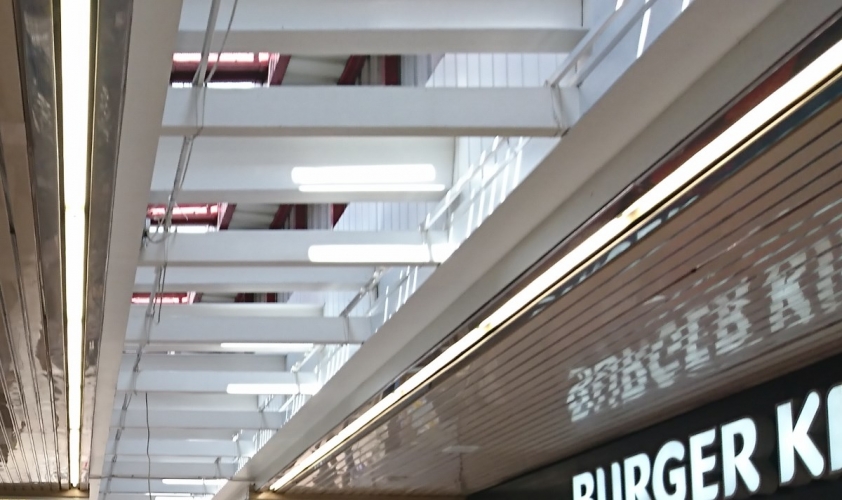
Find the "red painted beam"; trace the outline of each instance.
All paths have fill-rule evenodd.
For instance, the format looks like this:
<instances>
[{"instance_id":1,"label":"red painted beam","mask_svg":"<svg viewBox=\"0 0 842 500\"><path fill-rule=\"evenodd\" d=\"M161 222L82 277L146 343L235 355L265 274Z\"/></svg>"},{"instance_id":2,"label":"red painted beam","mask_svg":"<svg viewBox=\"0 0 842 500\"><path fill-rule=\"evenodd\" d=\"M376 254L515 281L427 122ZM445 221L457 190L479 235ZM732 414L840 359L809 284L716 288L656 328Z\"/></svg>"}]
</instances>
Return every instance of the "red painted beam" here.
<instances>
[{"instance_id":1,"label":"red painted beam","mask_svg":"<svg viewBox=\"0 0 842 500\"><path fill-rule=\"evenodd\" d=\"M285 227L287 220L288 220L293 209L293 205L285 204L280 205L275 214L269 228L272 229L282 229Z\"/></svg>"},{"instance_id":2,"label":"red painted beam","mask_svg":"<svg viewBox=\"0 0 842 500\"><path fill-rule=\"evenodd\" d=\"M397 86L401 85L401 56L390 55L392 56L384 56L383 73L383 84L389 86Z\"/></svg>"},{"instance_id":3,"label":"red painted beam","mask_svg":"<svg viewBox=\"0 0 842 500\"><path fill-rule=\"evenodd\" d=\"M333 204L330 209L331 213L331 217L332 225L336 226L344 212L347 208L347 204Z\"/></svg>"},{"instance_id":4,"label":"red painted beam","mask_svg":"<svg viewBox=\"0 0 842 500\"><path fill-rule=\"evenodd\" d=\"M217 221L219 210L219 205L215 204L202 204L200 205L178 205L173 208L172 215L172 220L173 224L213 224ZM147 208L147 218L155 222L161 221L166 213L166 205L149 205Z\"/></svg>"},{"instance_id":5,"label":"red painted beam","mask_svg":"<svg viewBox=\"0 0 842 500\"><path fill-rule=\"evenodd\" d=\"M368 59L368 56L352 55L347 61L344 69L338 81L338 85L356 85L360 77L365 63Z\"/></svg>"},{"instance_id":6,"label":"red painted beam","mask_svg":"<svg viewBox=\"0 0 842 500\"><path fill-rule=\"evenodd\" d=\"M223 53L218 61L216 53L209 54L208 71L218 66L214 74L214 81L239 82L250 82L261 83L266 81L270 70L270 53ZM179 53L174 55L170 78L170 82L192 82L201 60L201 53Z\"/></svg>"},{"instance_id":7,"label":"red painted beam","mask_svg":"<svg viewBox=\"0 0 842 500\"><path fill-rule=\"evenodd\" d=\"M218 220L217 225L218 230L227 230L230 225L234 212L236 208L236 204L225 204L220 212Z\"/></svg>"},{"instance_id":8,"label":"red painted beam","mask_svg":"<svg viewBox=\"0 0 842 500\"><path fill-rule=\"evenodd\" d=\"M185 304L190 302L190 293L186 292L181 293L164 293L156 295L156 303L169 304ZM132 304L148 304L150 299L151 293L133 293L131 300Z\"/></svg>"},{"instance_id":9,"label":"red painted beam","mask_svg":"<svg viewBox=\"0 0 842 500\"><path fill-rule=\"evenodd\" d=\"M269 65L268 72L268 82L270 86L274 86L281 85L283 81L290 63L291 55L272 54Z\"/></svg>"},{"instance_id":10,"label":"red painted beam","mask_svg":"<svg viewBox=\"0 0 842 500\"><path fill-rule=\"evenodd\" d=\"M293 212L293 222L292 229L299 230L304 230L308 229L308 209L307 205L295 205Z\"/></svg>"}]
</instances>

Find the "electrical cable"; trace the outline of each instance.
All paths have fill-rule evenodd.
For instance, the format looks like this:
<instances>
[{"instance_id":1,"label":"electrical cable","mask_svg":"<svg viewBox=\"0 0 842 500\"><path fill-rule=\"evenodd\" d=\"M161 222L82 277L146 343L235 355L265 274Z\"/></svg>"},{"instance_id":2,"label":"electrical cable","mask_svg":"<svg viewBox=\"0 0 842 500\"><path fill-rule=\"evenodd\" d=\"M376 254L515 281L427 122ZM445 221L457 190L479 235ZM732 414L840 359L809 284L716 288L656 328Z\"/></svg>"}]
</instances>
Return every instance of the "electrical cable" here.
<instances>
[{"instance_id":1,"label":"electrical cable","mask_svg":"<svg viewBox=\"0 0 842 500\"><path fill-rule=\"evenodd\" d=\"M149 416L148 391L145 394L145 419L147 435L146 446L147 470L147 492L150 499L152 499L151 476L151 459L150 452L151 432Z\"/></svg>"}]
</instances>

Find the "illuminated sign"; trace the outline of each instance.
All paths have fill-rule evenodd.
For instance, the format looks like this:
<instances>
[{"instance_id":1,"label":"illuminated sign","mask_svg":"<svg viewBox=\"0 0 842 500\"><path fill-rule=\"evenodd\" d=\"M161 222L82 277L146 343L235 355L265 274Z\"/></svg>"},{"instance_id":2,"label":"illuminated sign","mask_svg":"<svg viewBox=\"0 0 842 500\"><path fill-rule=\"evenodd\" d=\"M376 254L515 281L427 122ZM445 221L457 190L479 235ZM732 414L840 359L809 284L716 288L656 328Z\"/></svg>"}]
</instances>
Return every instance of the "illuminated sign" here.
<instances>
[{"instance_id":1,"label":"illuminated sign","mask_svg":"<svg viewBox=\"0 0 842 500\"><path fill-rule=\"evenodd\" d=\"M720 500L772 493L780 486L796 485L842 472L842 384L837 384L825 395L817 391L810 392L802 403L787 401L776 406L774 425L762 418L744 417L692 435L686 441L674 440L665 443L654 455L640 453L603 467L577 474L572 479L572 500Z\"/></svg>"}]
</instances>

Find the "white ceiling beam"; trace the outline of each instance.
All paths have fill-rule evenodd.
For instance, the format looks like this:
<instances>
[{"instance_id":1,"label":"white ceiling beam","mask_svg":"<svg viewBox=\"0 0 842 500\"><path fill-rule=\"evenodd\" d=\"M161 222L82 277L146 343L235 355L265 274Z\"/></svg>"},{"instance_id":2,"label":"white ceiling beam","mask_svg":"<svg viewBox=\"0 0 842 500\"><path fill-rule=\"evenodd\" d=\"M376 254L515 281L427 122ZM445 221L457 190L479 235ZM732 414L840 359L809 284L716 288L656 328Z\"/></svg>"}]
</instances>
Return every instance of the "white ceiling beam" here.
<instances>
[{"instance_id":1,"label":"white ceiling beam","mask_svg":"<svg viewBox=\"0 0 842 500\"><path fill-rule=\"evenodd\" d=\"M167 463L171 464L184 463L214 463L218 460L214 457L198 456L164 455L149 457L157 463ZM146 463L148 459L144 456L132 455L119 455L116 458L118 463ZM229 457L228 458L222 457L222 463L235 463L237 459ZM106 457L109 461L115 457L113 454L105 454Z\"/></svg>"},{"instance_id":2,"label":"white ceiling beam","mask_svg":"<svg viewBox=\"0 0 842 500\"><path fill-rule=\"evenodd\" d=\"M454 149L454 139L446 137L200 137L194 142L189 167L178 199L179 203L225 202L232 203L318 203L363 201L418 200L430 201L442 198L443 192L401 193L302 193L290 178L293 167L431 164L436 168L436 177L432 182L448 187L452 184ZM166 203L171 191L182 143L181 137L160 137L149 203Z\"/></svg>"},{"instance_id":3,"label":"white ceiling beam","mask_svg":"<svg viewBox=\"0 0 842 500\"><path fill-rule=\"evenodd\" d=\"M190 441L177 439L163 440L152 439L148 443L148 454L147 452L147 439L120 439L115 452L120 456L140 455L159 456L178 456L187 457L198 456L221 457L237 457L247 455L254 451L254 444L242 440L234 441L230 439L223 441ZM109 442L107 453L115 454L114 442Z\"/></svg>"},{"instance_id":4,"label":"white ceiling beam","mask_svg":"<svg viewBox=\"0 0 842 500\"><path fill-rule=\"evenodd\" d=\"M279 429L285 422L285 415L276 412L242 411L211 411L198 409L194 411L150 410L148 417L149 426L157 428L176 429L226 429L235 432L239 430ZM146 430L147 417L145 410L131 410L127 412L124 427ZM113 411L112 422L119 422L120 409Z\"/></svg>"},{"instance_id":5,"label":"white ceiling beam","mask_svg":"<svg viewBox=\"0 0 842 500\"><path fill-rule=\"evenodd\" d=\"M189 441L222 441L231 442L241 438L248 439L253 435L255 431L243 432L222 428L179 428L150 426L150 428L140 427L123 427L119 432L117 428L112 429L112 441L120 431L121 439L127 439L131 440L136 439L168 440L179 439Z\"/></svg>"},{"instance_id":6,"label":"white ceiling beam","mask_svg":"<svg viewBox=\"0 0 842 500\"><path fill-rule=\"evenodd\" d=\"M167 371L174 372L217 371L221 373L232 372L274 372L286 370L285 355L263 355L232 353L220 353L218 354L180 354L176 355L160 354L144 354L141 358L139 366L140 371ZM121 371L130 370L134 363L136 356L132 354L124 354Z\"/></svg>"},{"instance_id":7,"label":"white ceiling beam","mask_svg":"<svg viewBox=\"0 0 842 500\"><path fill-rule=\"evenodd\" d=\"M196 342L179 343L171 342L159 343L147 344L144 348L144 353L149 354L187 353L195 354L202 353L232 353L232 348L223 348L220 343ZM300 352L302 347L306 346L306 343L288 343L286 347L282 347L274 352L282 352L285 348L290 354L297 353L300 357ZM239 352L245 352L250 349L242 348Z\"/></svg>"},{"instance_id":8,"label":"white ceiling beam","mask_svg":"<svg viewBox=\"0 0 842 500\"><path fill-rule=\"evenodd\" d=\"M197 411L204 412L258 412L258 397L250 395L186 394L177 394L155 393L154 394L142 395L135 394L129 403L128 410L142 412L148 407L149 411L181 412ZM121 409L123 405L123 397L126 393L120 392L115 399L114 406L115 411Z\"/></svg>"},{"instance_id":9,"label":"white ceiling beam","mask_svg":"<svg viewBox=\"0 0 842 500\"><path fill-rule=\"evenodd\" d=\"M219 484L202 484L180 485L164 484L162 479L169 478L174 478L183 479L186 477L175 475L171 471L170 474L163 477L153 477L148 482L146 477L120 478L113 478L110 484L110 493L125 494L149 493L151 488L154 497L166 496L167 493L180 496L185 494L198 495L208 495L213 493L219 488ZM204 478L207 479L218 477L218 473L214 473L213 476ZM188 496L184 500L191 500Z\"/></svg>"},{"instance_id":10,"label":"white ceiling beam","mask_svg":"<svg viewBox=\"0 0 842 500\"><path fill-rule=\"evenodd\" d=\"M555 106L552 89L548 87L522 88L440 88L361 86L297 87L278 86L249 89L219 89L169 88L161 134L172 136L191 136L199 132L198 114L203 116L201 129L204 136L263 137L294 136L460 136L555 136L561 133L560 115L554 111ZM202 106L203 111L197 111L196 105Z\"/></svg>"},{"instance_id":11,"label":"white ceiling beam","mask_svg":"<svg viewBox=\"0 0 842 500\"><path fill-rule=\"evenodd\" d=\"M212 309L195 305L180 305L164 309L160 316L160 321L156 318L151 325L149 342L154 345L183 344L197 343L202 344L229 342L246 343L305 343L326 344L361 343L367 340L373 333L370 319L365 317L340 318L336 317L304 317L258 316L252 313L255 308L239 307L245 304L226 304L220 306L228 311L224 316L207 313ZM138 343L146 332L145 306L132 306L126 333L126 343Z\"/></svg>"},{"instance_id":12,"label":"white ceiling beam","mask_svg":"<svg viewBox=\"0 0 842 500\"><path fill-rule=\"evenodd\" d=\"M357 291L373 277L374 267L304 268L298 267L168 267L163 292L185 292L192 291L214 293L270 293L304 291ZM153 288L155 271L154 267L139 267L136 274L134 291L139 292L148 292Z\"/></svg>"},{"instance_id":13,"label":"white ceiling beam","mask_svg":"<svg viewBox=\"0 0 842 500\"><path fill-rule=\"evenodd\" d=\"M144 462L130 462L118 461L114 464L108 463L105 472L116 477L146 477L147 474L153 478L230 478L236 473L237 465L233 463L210 463L198 462L176 463L156 462L154 459L148 464ZM144 493L141 500L151 500ZM108 494L110 499L123 498Z\"/></svg>"},{"instance_id":14,"label":"white ceiling beam","mask_svg":"<svg viewBox=\"0 0 842 500\"><path fill-rule=\"evenodd\" d=\"M232 372L206 371L194 371L186 375L184 371L171 370L165 371L143 371L138 373L136 379L136 390L143 392L184 392L207 393L226 393L228 384L314 384L319 380L314 373L268 372ZM128 390L132 373L127 370L119 373L117 384L117 390Z\"/></svg>"},{"instance_id":15,"label":"white ceiling beam","mask_svg":"<svg viewBox=\"0 0 842 500\"><path fill-rule=\"evenodd\" d=\"M94 404L93 431L90 457L82 457L88 462L90 476L89 493L91 498L99 498L100 476L103 469L105 449L107 443L126 325L139 251L138 236L143 229L157 146L166 97L182 4L182 0L144 0L133 3L129 29L131 33L128 50L128 67L126 71L119 144L106 278L102 333L99 349L96 392L91 398L86 397L87 404Z\"/></svg>"},{"instance_id":16,"label":"white ceiling beam","mask_svg":"<svg viewBox=\"0 0 842 500\"><path fill-rule=\"evenodd\" d=\"M228 230L201 234L178 233L159 243L149 242L141 251L140 266L154 266L166 263L172 266L304 266L321 265L312 261L307 253L313 245L423 245L429 243L434 249L447 245L447 234L443 232L430 232L426 236L418 231L375 232L318 230L281 231L275 230ZM346 262L347 265L381 264L385 265L418 264L407 254L404 261L401 255L386 262ZM445 258L445 254L434 258ZM357 257L360 261L367 256Z\"/></svg>"},{"instance_id":17,"label":"white ceiling beam","mask_svg":"<svg viewBox=\"0 0 842 500\"><path fill-rule=\"evenodd\" d=\"M582 28L582 2L578 0L359 0L351 2L340 0L240 0L226 43L226 50L250 52L265 51L299 55L380 54L385 50L395 54L420 54L466 52L549 52L558 53L569 52L587 31ZM179 30L178 50L184 52L198 52L206 29L210 0L186 0ZM231 0L225 0L221 9L214 39L222 39L231 15Z\"/></svg>"}]
</instances>

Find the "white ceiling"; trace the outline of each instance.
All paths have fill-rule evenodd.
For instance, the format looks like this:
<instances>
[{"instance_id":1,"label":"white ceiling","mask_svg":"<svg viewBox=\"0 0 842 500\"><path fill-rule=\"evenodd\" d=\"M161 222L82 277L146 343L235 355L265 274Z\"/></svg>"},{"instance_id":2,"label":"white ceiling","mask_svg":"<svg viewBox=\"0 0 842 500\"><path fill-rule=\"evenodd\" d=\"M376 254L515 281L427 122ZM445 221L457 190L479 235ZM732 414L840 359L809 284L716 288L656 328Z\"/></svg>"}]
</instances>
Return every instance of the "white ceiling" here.
<instances>
[{"instance_id":1,"label":"white ceiling","mask_svg":"<svg viewBox=\"0 0 842 500\"><path fill-rule=\"evenodd\" d=\"M201 52L211 0L149 0L135 2L105 305L105 324L96 400L93 452L90 461L91 494L126 500L180 494L215 495L221 483L165 484L162 479L235 479L218 493L220 499L236 498L250 482L260 486L421 355L591 214L774 60L785 44L780 41L739 74L717 62L784 0L710 0L694 5L667 30L679 11L659 21L661 35L635 65L614 68L614 86L585 106L574 89L560 94L548 85L498 88L335 87L348 53L570 52L584 36L582 3L578 0L491 0L477 0L239 1L225 51L293 52L283 86L245 89L168 88L173 52ZM411 164L433 164L437 181L461 196L430 231L418 230L427 211L445 203L445 192L302 193L289 174L295 166ZM198 234L181 233L140 245L147 204L167 202L184 136L197 134L179 203L236 203L229 227ZM504 147L485 170L512 182L484 184L481 171L465 185L458 182L469 168L458 160L467 136L539 137L508 158ZM314 263L313 245L450 245L456 251L446 259L383 258L374 252L346 253L341 263ZM130 305L131 292L149 292L165 267L164 292L197 292L208 297L200 303L163 306L150 318L145 305ZM302 397L226 394L229 383L293 387L326 384L287 425ZM268 229L280 205L310 204L307 230ZM368 293L347 319L338 311L382 272L381 295L389 284L391 306ZM251 347L222 348L223 343L279 343L327 346L256 354ZM222 0L214 42L223 40L234 1ZM336 230L326 220L326 204L351 203ZM279 303L233 303L243 293L278 294ZM728 84L694 83L713 67ZM805 15L821 16L824 11L812 2ZM359 347L335 379L325 381ZM718 37L710 37L704 28L717 24ZM649 147L630 145L638 134ZM680 6L682 0L661 0L665 5ZM373 229L362 219L379 217Z\"/></svg>"}]
</instances>

